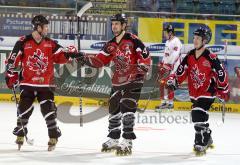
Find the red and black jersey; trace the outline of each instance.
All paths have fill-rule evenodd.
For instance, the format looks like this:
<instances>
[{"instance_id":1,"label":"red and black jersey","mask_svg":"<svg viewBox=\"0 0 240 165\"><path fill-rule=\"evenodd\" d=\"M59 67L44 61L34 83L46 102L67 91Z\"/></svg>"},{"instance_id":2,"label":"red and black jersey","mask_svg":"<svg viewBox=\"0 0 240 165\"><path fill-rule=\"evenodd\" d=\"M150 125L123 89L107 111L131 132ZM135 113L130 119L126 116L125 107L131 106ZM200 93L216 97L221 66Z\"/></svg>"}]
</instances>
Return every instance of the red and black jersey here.
<instances>
[{"instance_id":1,"label":"red and black jersey","mask_svg":"<svg viewBox=\"0 0 240 165\"><path fill-rule=\"evenodd\" d=\"M114 63L115 68L113 72L112 82L113 86L118 86L127 84L134 81L138 80L138 75L143 73L139 66L141 65L144 67L149 68L151 61L151 59L149 55L149 52L143 43L135 35L126 32L123 37L119 43L116 42L116 38L115 36L112 40L108 41L100 52L100 53L95 56L88 55L87 60L90 66L97 67L102 67L112 62ZM143 80L140 81L143 82Z\"/></svg>"},{"instance_id":2,"label":"red and black jersey","mask_svg":"<svg viewBox=\"0 0 240 165\"><path fill-rule=\"evenodd\" d=\"M38 87L50 87L54 86L54 81L53 83L54 75L54 63L65 63L69 60L65 56L62 47L54 41L48 38L43 38L41 42L37 43L33 38L32 34L25 36L21 37L16 43L7 61L7 72L12 72L16 68L20 66L21 70L20 75L20 85Z\"/></svg>"},{"instance_id":3,"label":"red and black jersey","mask_svg":"<svg viewBox=\"0 0 240 165\"><path fill-rule=\"evenodd\" d=\"M225 69L222 65L216 54L212 54L208 49L205 49L201 56L197 58L196 59L195 53L195 49L193 49L187 54L179 66L176 73L176 77L178 84L181 84L188 76L188 83L190 98L195 100L199 98L199 97L204 98L214 98L215 96L216 89L221 90L226 90L229 88L228 77L227 73Z\"/></svg>"}]
</instances>

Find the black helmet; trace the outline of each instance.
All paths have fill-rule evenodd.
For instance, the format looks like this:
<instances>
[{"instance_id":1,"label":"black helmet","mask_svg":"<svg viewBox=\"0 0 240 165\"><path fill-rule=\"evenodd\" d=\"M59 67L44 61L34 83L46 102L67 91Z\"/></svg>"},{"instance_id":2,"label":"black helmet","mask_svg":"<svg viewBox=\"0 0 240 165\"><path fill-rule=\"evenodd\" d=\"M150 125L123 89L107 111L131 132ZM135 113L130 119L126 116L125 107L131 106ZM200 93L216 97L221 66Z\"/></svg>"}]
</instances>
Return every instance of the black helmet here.
<instances>
[{"instance_id":1,"label":"black helmet","mask_svg":"<svg viewBox=\"0 0 240 165\"><path fill-rule=\"evenodd\" d=\"M168 24L165 28L164 26L164 31L167 31L169 33L170 32L174 33L174 27L170 24Z\"/></svg>"},{"instance_id":2,"label":"black helmet","mask_svg":"<svg viewBox=\"0 0 240 165\"><path fill-rule=\"evenodd\" d=\"M117 14L111 17L111 21L119 21L122 23L120 24L126 23L127 25L127 19L125 14Z\"/></svg>"},{"instance_id":3,"label":"black helmet","mask_svg":"<svg viewBox=\"0 0 240 165\"><path fill-rule=\"evenodd\" d=\"M211 29L209 29L206 27L202 27L198 28L197 30L195 30L193 34L199 36L201 36L204 41L204 38L207 42L205 43L208 44L211 40L212 34L210 30Z\"/></svg>"},{"instance_id":4,"label":"black helmet","mask_svg":"<svg viewBox=\"0 0 240 165\"><path fill-rule=\"evenodd\" d=\"M49 23L47 19L42 15L39 15L35 16L32 20L32 22L31 22L34 28L34 30L36 30L38 25L42 26Z\"/></svg>"}]
</instances>

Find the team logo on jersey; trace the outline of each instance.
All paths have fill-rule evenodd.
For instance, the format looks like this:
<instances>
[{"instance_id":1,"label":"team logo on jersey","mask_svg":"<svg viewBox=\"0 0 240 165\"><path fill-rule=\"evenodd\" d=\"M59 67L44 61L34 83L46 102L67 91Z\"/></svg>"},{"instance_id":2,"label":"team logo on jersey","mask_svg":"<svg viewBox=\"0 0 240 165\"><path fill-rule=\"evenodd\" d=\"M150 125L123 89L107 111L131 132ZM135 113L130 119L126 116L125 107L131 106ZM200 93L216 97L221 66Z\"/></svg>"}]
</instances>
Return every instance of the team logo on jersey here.
<instances>
[{"instance_id":1,"label":"team logo on jersey","mask_svg":"<svg viewBox=\"0 0 240 165\"><path fill-rule=\"evenodd\" d=\"M43 52L39 49L37 49L34 53L33 55L28 57L27 65L29 68L31 70L35 72L39 75L42 73L43 73L47 70L48 62L48 57L45 57Z\"/></svg>"},{"instance_id":2,"label":"team logo on jersey","mask_svg":"<svg viewBox=\"0 0 240 165\"><path fill-rule=\"evenodd\" d=\"M205 73L200 73L200 72L196 64L195 65L191 70L190 73L191 78L193 81L193 85L195 89L197 89L202 86L203 86L204 83L206 79L205 77Z\"/></svg>"},{"instance_id":3,"label":"team logo on jersey","mask_svg":"<svg viewBox=\"0 0 240 165\"><path fill-rule=\"evenodd\" d=\"M130 66L129 67L130 61L130 57L125 55L119 50L117 50L116 55L114 61L115 61L116 71L120 71L121 70L125 72L126 71L127 71Z\"/></svg>"}]
</instances>

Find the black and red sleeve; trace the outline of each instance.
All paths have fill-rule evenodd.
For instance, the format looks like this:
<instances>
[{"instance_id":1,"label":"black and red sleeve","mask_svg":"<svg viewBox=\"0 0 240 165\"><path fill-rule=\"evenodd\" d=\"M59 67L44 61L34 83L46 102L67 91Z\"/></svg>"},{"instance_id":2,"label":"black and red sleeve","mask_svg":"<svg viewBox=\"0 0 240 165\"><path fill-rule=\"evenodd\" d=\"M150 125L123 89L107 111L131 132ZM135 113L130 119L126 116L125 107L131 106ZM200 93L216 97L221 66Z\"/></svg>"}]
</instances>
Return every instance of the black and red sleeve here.
<instances>
[{"instance_id":1,"label":"black and red sleeve","mask_svg":"<svg viewBox=\"0 0 240 165\"><path fill-rule=\"evenodd\" d=\"M21 61L23 54L25 39L25 35L24 37L20 37L20 38L15 44L12 51L11 52L7 60L6 61L6 71L11 73L12 72L18 67Z\"/></svg>"}]
</instances>

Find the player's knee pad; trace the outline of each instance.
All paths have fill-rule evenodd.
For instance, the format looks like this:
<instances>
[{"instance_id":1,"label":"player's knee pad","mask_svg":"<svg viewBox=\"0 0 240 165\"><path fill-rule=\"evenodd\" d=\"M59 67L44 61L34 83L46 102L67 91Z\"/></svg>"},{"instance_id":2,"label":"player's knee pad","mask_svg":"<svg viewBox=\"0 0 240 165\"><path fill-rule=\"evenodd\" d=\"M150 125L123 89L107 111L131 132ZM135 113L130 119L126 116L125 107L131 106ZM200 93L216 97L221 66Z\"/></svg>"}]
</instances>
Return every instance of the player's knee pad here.
<instances>
[{"instance_id":1,"label":"player's knee pad","mask_svg":"<svg viewBox=\"0 0 240 165\"><path fill-rule=\"evenodd\" d=\"M30 117L34 109L34 107L35 106L31 105L27 107L26 105L24 106L19 106L18 110L19 108L19 110L17 114L18 118L18 122L19 124L21 118L22 120L21 122L25 125L24 123L29 121L28 120Z\"/></svg>"},{"instance_id":2,"label":"player's knee pad","mask_svg":"<svg viewBox=\"0 0 240 165\"><path fill-rule=\"evenodd\" d=\"M194 124L194 129L197 131L195 132L205 131L209 130L209 123L199 122Z\"/></svg>"},{"instance_id":3,"label":"player's knee pad","mask_svg":"<svg viewBox=\"0 0 240 165\"><path fill-rule=\"evenodd\" d=\"M133 132L133 128L135 124L135 116L133 112L128 112L124 113L122 117L123 127L123 138L130 139L135 139L136 137L135 133Z\"/></svg>"},{"instance_id":4,"label":"player's knee pad","mask_svg":"<svg viewBox=\"0 0 240 165\"><path fill-rule=\"evenodd\" d=\"M120 111L123 113L131 112L135 113L137 108L137 101L135 99L131 98L122 98L120 101Z\"/></svg>"},{"instance_id":5,"label":"player's knee pad","mask_svg":"<svg viewBox=\"0 0 240 165\"><path fill-rule=\"evenodd\" d=\"M51 100L45 100L40 102L41 111L45 119L49 119L56 118L56 111L57 109L54 102Z\"/></svg>"},{"instance_id":6,"label":"player's knee pad","mask_svg":"<svg viewBox=\"0 0 240 165\"><path fill-rule=\"evenodd\" d=\"M129 128L133 128L133 127L135 123L134 124L135 118L135 116L133 112L127 112L123 114L122 117L123 127Z\"/></svg>"},{"instance_id":7,"label":"player's knee pad","mask_svg":"<svg viewBox=\"0 0 240 165\"><path fill-rule=\"evenodd\" d=\"M209 116L208 112L200 107L196 107L194 108L193 108L191 112L192 120L194 123L199 122L207 122L209 118Z\"/></svg>"},{"instance_id":8,"label":"player's knee pad","mask_svg":"<svg viewBox=\"0 0 240 165\"><path fill-rule=\"evenodd\" d=\"M57 128L56 121L57 114L56 111L57 109L54 102L51 100L45 100L41 102L40 101L41 111L43 116L46 122L48 129L55 129Z\"/></svg>"},{"instance_id":9,"label":"player's knee pad","mask_svg":"<svg viewBox=\"0 0 240 165\"><path fill-rule=\"evenodd\" d=\"M24 136L24 131L27 134L28 131L26 125L27 127L28 121L32 113L34 108L33 105L31 105L27 107L27 105L20 105L18 109L19 109L17 116L18 116L17 121L17 127L14 128L13 133L14 135L19 136ZM24 130L23 132L23 128L24 126Z\"/></svg>"}]
</instances>

